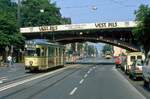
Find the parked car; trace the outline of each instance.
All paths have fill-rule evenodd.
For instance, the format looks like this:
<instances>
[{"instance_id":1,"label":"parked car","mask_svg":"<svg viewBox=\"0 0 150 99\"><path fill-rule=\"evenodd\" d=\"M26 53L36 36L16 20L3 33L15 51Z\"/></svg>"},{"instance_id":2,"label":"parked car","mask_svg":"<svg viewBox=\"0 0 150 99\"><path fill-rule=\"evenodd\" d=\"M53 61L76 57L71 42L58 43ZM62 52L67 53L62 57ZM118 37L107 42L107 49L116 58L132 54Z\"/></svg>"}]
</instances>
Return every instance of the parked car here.
<instances>
[{"instance_id":1,"label":"parked car","mask_svg":"<svg viewBox=\"0 0 150 99\"><path fill-rule=\"evenodd\" d=\"M116 68L120 68L121 66L122 61L121 56L116 56L114 57L115 61Z\"/></svg>"},{"instance_id":2,"label":"parked car","mask_svg":"<svg viewBox=\"0 0 150 99\"><path fill-rule=\"evenodd\" d=\"M111 59L112 57L112 56L108 54L106 55L105 56L106 59Z\"/></svg>"},{"instance_id":3,"label":"parked car","mask_svg":"<svg viewBox=\"0 0 150 99\"><path fill-rule=\"evenodd\" d=\"M149 52L147 57L144 63L143 70L143 74L144 86L149 88L150 90L150 52Z\"/></svg>"},{"instance_id":4,"label":"parked car","mask_svg":"<svg viewBox=\"0 0 150 99\"><path fill-rule=\"evenodd\" d=\"M111 59L112 57L112 55L110 51L106 51L105 54L105 58L107 59Z\"/></svg>"},{"instance_id":5,"label":"parked car","mask_svg":"<svg viewBox=\"0 0 150 99\"><path fill-rule=\"evenodd\" d=\"M140 77L141 79L142 77L143 69L142 71L143 64L143 60L142 59L138 59L136 60L135 60L131 66L131 69L129 73L129 77L134 80L135 80Z\"/></svg>"},{"instance_id":6,"label":"parked car","mask_svg":"<svg viewBox=\"0 0 150 99\"><path fill-rule=\"evenodd\" d=\"M145 58L145 57L144 53L140 52L130 52L132 53L128 53L125 60L123 62L123 67L122 67L126 74L130 74L129 73L131 69L131 66L135 60L140 59L144 60Z\"/></svg>"}]
</instances>

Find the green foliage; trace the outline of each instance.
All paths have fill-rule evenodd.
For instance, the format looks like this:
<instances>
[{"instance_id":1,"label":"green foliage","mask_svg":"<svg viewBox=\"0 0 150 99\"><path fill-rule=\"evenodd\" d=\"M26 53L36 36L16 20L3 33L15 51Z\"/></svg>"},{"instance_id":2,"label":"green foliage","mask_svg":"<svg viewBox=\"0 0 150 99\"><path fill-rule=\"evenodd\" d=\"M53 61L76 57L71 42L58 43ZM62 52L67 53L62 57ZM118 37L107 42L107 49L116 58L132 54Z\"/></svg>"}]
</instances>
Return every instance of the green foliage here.
<instances>
[{"instance_id":1,"label":"green foliage","mask_svg":"<svg viewBox=\"0 0 150 99\"><path fill-rule=\"evenodd\" d=\"M24 38L22 36L19 32L17 24L16 11L17 13L17 6L14 2L13 4L10 0L0 0L0 9L1 7L0 12L0 43L1 49L6 48L4 47L13 45L17 47L21 47L24 42Z\"/></svg>"},{"instance_id":2,"label":"green foliage","mask_svg":"<svg viewBox=\"0 0 150 99\"><path fill-rule=\"evenodd\" d=\"M57 8L55 3L51 4L48 0L26 0L22 2L21 7L21 26L25 27L28 26L35 26L50 25L54 25L59 24L66 23L68 20L64 18L63 19L60 12L60 8Z\"/></svg>"},{"instance_id":3,"label":"green foliage","mask_svg":"<svg viewBox=\"0 0 150 99\"><path fill-rule=\"evenodd\" d=\"M133 34L136 40L140 42L138 43L141 44L141 47L142 45L146 53L150 50L150 42L149 44L150 40L149 37L150 39L150 7L147 5L141 5L137 11L135 11L136 19L135 19L137 22L137 27L133 30Z\"/></svg>"},{"instance_id":4,"label":"green foliage","mask_svg":"<svg viewBox=\"0 0 150 99\"><path fill-rule=\"evenodd\" d=\"M77 50L80 51L81 51L83 47L83 43L77 43Z\"/></svg>"},{"instance_id":5,"label":"green foliage","mask_svg":"<svg viewBox=\"0 0 150 99\"><path fill-rule=\"evenodd\" d=\"M104 55L107 51L108 52L112 53L112 46L107 44L106 43L103 47L102 51Z\"/></svg>"},{"instance_id":6,"label":"green foliage","mask_svg":"<svg viewBox=\"0 0 150 99\"><path fill-rule=\"evenodd\" d=\"M94 46L95 45L88 45L88 55L90 55L90 56L95 54L95 50L96 50Z\"/></svg>"}]
</instances>

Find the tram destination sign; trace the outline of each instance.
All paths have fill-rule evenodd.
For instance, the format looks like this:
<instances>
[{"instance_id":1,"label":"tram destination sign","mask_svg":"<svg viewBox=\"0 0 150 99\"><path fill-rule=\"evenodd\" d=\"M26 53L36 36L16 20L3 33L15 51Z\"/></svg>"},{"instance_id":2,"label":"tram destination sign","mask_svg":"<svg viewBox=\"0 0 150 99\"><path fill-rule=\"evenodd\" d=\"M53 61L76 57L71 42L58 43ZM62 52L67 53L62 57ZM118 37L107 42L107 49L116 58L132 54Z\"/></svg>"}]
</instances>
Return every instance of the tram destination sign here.
<instances>
[{"instance_id":1,"label":"tram destination sign","mask_svg":"<svg viewBox=\"0 0 150 99\"><path fill-rule=\"evenodd\" d=\"M27 33L42 32L50 32L59 31L63 31L78 30L87 30L102 29L117 28L123 28L134 27L136 26L136 22L132 21L129 21L125 22L104 22L96 23L92 23L86 24L88 23L79 24L75 24L61 25L57 25L45 26L33 27L29 27L21 28L20 31L22 33Z\"/></svg>"}]
</instances>

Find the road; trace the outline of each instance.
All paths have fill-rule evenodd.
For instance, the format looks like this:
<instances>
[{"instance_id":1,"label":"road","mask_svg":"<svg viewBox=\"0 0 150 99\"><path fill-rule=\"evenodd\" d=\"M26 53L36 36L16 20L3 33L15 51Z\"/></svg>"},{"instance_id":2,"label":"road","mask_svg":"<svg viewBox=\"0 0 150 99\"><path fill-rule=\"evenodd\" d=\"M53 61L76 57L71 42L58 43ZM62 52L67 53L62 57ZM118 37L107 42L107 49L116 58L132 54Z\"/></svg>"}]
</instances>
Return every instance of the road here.
<instances>
[{"instance_id":1,"label":"road","mask_svg":"<svg viewBox=\"0 0 150 99\"><path fill-rule=\"evenodd\" d=\"M132 86L129 82L118 70L114 68L114 65L89 65L85 64L87 65L74 65L63 68L53 71L36 75L31 76L26 79L20 79L11 83L3 84L0 85L0 99L146 99L136 88Z\"/></svg>"}]
</instances>

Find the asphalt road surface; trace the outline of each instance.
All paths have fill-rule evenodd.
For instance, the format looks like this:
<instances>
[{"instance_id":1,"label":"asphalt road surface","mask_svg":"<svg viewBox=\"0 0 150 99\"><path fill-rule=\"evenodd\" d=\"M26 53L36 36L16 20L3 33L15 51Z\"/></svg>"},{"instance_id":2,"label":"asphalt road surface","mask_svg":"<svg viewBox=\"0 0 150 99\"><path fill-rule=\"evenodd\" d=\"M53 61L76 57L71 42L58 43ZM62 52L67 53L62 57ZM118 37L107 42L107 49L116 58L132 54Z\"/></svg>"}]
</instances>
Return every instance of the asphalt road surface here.
<instances>
[{"instance_id":1,"label":"asphalt road surface","mask_svg":"<svg viewBox=\"0 0 150 99\"><path fill-rule=\"evenodd\" d=\"M146 99L135 87L130 84L128 80L119 72L115 69L114 65L71 65L73 66L69 66L53 71L32 76L31 76L26 79L20 79L11 83L4 84L0 84L0 99Z\"/></svg>"}]
</instances>

